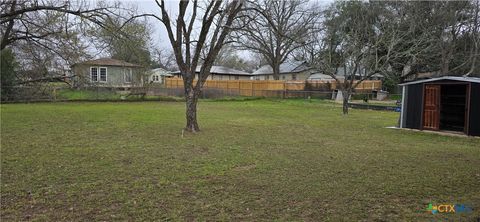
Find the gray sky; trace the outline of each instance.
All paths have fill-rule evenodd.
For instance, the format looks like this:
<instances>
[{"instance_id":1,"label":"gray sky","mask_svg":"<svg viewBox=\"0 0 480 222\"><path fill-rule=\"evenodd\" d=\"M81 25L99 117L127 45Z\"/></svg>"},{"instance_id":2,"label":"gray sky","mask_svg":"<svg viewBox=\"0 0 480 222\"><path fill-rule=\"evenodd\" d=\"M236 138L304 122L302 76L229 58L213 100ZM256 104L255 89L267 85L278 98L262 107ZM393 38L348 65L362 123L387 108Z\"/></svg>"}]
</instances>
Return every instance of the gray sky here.
<instances>
[{"instance_id":1,"label":"gray sky","mask_svg":"<svg viewBox=\"0 0 480 222\"><path fill-rule=\"evenodd\" d=\"M152 35L153 43L161 48L167 49L171 50L171 46L165 29L162 23L154 18L150 18L149 20L153 28L153 33ZM131 0L124 0L120 2L130 5L134 5L138 6L139 13L153 13L160 16L160 10L158 6L155 2L155 0L139 0L135 1ZM169 13L172 17L176 17L178 10L178 0L165 0L166 4L168 9L169 9ZM312 2L317 3L320 5L327 5L334 0L309 0Z\"/></svg>"}]
</instances>

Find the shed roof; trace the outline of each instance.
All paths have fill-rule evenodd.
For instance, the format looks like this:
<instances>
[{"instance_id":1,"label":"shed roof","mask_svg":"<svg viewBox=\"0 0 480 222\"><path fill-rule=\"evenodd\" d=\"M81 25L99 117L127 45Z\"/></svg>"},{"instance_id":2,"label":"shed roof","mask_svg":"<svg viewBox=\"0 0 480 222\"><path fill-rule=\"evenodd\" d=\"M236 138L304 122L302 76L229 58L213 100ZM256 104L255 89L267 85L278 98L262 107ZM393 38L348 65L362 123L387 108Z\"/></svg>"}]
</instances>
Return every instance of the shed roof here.
<instances>
[{"instance_id":1,"label":"shed roof","mask_svg":"<svg viewBox=\"0 0 480 222\"><path fill-rule=\"evenodd\" d=\"M467 82L471 82L480 83L480 78L473 77L469 77L451 76L445 76L441 77L428 79L419 80L400 84L398 85L402 86L415 84L424 83L437 81L446 80L460 81Z\"/></svg>"},{"instance_id":2,"label":"shed roof","mask_svg":"<svg viewBox=\"0 0 480 222\"><path fill-rule=\"evenodd\" d=\"M74 64L74 65L81 64L95 65L112 66L131 67L141 67L143 66L127 62L120 60L109 58L102 58L98 59L90 60Z\"/></svg>"}]
</instances>

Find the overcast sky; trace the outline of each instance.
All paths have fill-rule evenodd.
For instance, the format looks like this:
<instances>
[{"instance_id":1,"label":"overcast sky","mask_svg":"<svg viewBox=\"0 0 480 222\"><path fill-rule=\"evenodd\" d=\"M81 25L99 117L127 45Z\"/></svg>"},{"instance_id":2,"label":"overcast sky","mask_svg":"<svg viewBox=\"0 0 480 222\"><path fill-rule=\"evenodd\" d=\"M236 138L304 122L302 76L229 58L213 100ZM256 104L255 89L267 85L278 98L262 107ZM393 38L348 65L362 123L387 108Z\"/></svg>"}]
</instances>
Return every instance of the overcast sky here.
<instances>
[{"instance_id":1,"label":"overcast sky","mask_svg":"<svg viewBox=\"0 0 480 222\"><path fill-rule=\"evenodd\" d=\"M162 23L154 18L149 19L151 25L153 26L153 31L152 38L154 44L162 48L171 49L171 46L165 29ZM158 6L154 0L139 0L135 1L129 0L124 0L120 1L128 5L137 5L138 7L139 13L153 13L160 16L160 10ZM165 0L170 16L175 18L178 13L178 1L174 0ZM317 3L321 5L326 5L334 1L332 0L309 0L312 2Z\"/></svg>"}]
</instances>

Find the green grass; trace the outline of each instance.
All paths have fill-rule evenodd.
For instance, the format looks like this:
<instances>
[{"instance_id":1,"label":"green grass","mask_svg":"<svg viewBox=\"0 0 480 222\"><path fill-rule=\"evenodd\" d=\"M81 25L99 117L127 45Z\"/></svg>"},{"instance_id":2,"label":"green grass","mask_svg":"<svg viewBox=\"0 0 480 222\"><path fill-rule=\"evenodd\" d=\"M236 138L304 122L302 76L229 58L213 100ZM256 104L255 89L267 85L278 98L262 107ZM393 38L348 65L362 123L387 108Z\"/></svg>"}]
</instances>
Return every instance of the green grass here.
<instances>
[{"instance_id":1,"label":"green grass","mask_svg":"<svg viewBox=\"0 0 480 222\"><path fill-rule=\"evenodd\" d=\"M7 104L1 106L1 221L38 220L110 221L115 220L223 220L260 221L264 220L357 221L369 221L380 220L393 221L474 219L480 217L480 140L476 138L465 138L383 128L395 125L399 113L362 110L352 110L350 115L342 117L339 105L315 100L254 100L250 101L201 101L199 105L199 120L202 131L195 135L187 134L182 138L181 130L184 125L184 102ZM429 203L469 204L475 208L471 214L428 214L425 210Z\"/></svg>"},{"instance_id":2,"label":"green grass","mask_svg":"<svg viewBox=\"0 0 480 222\"><path fill-rule=\"evenodd\" d=\"M368 102L366 102L362 100L352 100L351 103L362 104L367 105L384 106L400 106L396 104L396 101L390 100L382 101L372 100L368 100Z\"/></svg>"},{"instance_id":3,"label":"green grass","mask_svg":"<svg viewBox=\"0 0 480 222\"><path fill-rule=\"evenodd\" d=\"M76 100L118 100L121 98L121 94L117 94L113 91L104 91L86 90L64 89L57 92L57 96L59 99Z\"/></svg>"},{"instance_id":4,"label":"green grass","mask_svg":"<svg viewBox=\"0 0 480 222\"><path fill-rule=\"evenodd\" d=\"M121 94L114 91L110 91L106 89L98 88L101 89L97 91L95 90L88 90L68 89L64 89L57 91L57 99L61 100L78 101L93 101L97 100L112 101L121 101L125 100L134 101L150 100L159 101L184 101L184 99L179 97L167 96L148 96L134 95L130 95L127 93Z\"/></svg>"}]
</instances>

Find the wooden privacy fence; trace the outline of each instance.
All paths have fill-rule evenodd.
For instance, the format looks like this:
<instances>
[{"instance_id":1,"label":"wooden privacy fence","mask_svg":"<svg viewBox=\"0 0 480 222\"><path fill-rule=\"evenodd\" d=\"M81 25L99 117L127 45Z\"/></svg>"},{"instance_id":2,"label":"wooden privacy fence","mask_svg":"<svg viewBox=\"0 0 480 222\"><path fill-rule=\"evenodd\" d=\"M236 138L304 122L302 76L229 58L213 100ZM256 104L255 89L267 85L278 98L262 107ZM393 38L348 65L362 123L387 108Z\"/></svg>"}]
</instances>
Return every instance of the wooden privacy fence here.
<instances>
[{"instance_id":1,"label":"wooden privacy fence","mask_svg":"<svg viewBox=\"0 0 480 222\"><path fill-rule=\"evenodd\" d=\"M334 81L323 81L319 80L309 81L294 81L272 80L207 80L202 88L223 90L230 92L234 91L238 92L238 95L245 96L263 96L268 97L271 93L268 91L323 91L328 92L337 89L337 83ZM375 90L381 90L382 84L380 80L366 80L359 84L355 89L358 92L366 93ZM183 79L177 78L167 78L165 83L166 88L184 88ZM193 83L196 84L196 79Z\"/></svg>"}]
</instances>

